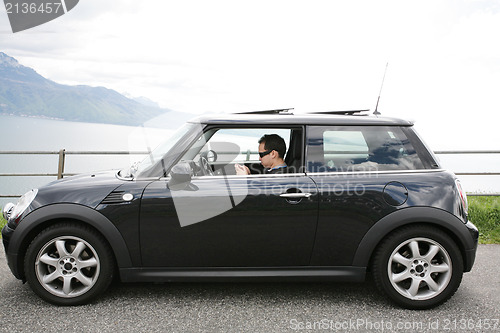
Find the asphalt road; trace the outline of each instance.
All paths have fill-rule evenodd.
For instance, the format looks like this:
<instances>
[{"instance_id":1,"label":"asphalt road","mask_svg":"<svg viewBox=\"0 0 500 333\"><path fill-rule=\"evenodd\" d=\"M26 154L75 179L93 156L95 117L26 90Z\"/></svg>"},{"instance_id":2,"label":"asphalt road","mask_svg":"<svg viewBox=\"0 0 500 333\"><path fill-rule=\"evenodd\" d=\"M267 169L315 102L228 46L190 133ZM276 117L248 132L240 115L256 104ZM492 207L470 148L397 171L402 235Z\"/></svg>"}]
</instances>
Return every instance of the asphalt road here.
<instances>
[{"instance_id":1,"label":"asphalt road","mask_svg":"<svg viewBox=\"0 0 500 333\"><path fill-rule=\"evenodd\" d=\"M355 284L311 283L234 283L115 284L100 298L90 305L74 307L57 307L44 302L31 291L28 285L24 285L12 276L7 266L3 246L0 250L0 332L7 332L221 332L303 332L326 331L377 332L406 331L417 332L444 332L448 331L467 332L500 332L500 245L481 245L478 251L476 263L472 272L465 274L461 286L453 298L443 305L433 310L419 311L405 310L394 306L377 293L371 283Z\"/></svg>"}]
</instances>

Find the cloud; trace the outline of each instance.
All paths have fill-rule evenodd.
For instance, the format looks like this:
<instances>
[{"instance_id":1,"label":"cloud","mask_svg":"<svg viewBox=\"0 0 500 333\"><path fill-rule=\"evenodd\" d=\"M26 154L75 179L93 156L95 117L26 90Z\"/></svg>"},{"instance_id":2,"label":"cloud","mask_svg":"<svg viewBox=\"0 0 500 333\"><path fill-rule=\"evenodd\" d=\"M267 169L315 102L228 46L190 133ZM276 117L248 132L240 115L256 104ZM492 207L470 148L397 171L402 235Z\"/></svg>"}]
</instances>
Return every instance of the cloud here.
<instances>
[{"instance_id":1,"label":"cloud","mask_svg":"<svg viewBox=\"0 0 500 333\"><path fill-rule=\"evenodd\" d=\"M385 114L414 118L434 132L445 131L451 138L455 129L444 125L448 119L461 130L472 130L459 115L477 108L492 118L499 105L498 96L500 61L500 47L495 38L500 28L500 7L497 1L423 1L416 3L397 1L313 1L251 1L136 1L124 0L109 2L85 0L66 15L47 24L19 34L0 33L0 43L4 51L56 82L75 84L100 85L137 96L145 96L170 109L200 113L207 111L237 111L286 107L308 110L374 108L386 62L389 66L379 108ZM436 142L446 136L436 134ZM478 123L466 121L480 128Z\"/></svg>"}]
</instances>

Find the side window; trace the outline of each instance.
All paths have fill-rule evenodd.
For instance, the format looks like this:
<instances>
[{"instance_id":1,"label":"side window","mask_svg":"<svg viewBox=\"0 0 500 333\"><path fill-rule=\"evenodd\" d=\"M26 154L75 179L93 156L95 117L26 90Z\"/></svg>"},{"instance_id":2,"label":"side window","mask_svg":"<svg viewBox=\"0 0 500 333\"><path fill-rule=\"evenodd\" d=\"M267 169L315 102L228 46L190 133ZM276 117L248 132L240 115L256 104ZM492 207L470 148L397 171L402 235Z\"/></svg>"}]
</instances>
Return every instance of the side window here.
<instances>
[{"instance_id":1,"label":"side window","mask_svg":"<svg viewBox=\"0 0 500 333\"><path fill-rule=\"evenodd\" d=\"M317 126L310 126L308 130L308 136L307 143L308 147L307 168L309 172L337 172L362 171L407 170L424 169L423 163L400 127L363 126L341 126L337 127Z\"/></svg>"},{"instance_id":2,"label":"side window","mask_svg":"<svg viewBox=\"0 0 500 333\"><path fill-rule=\"evenodd\" d=\"M301 154L290 154L290 144L295 145L300 145L298 149L292 149L291 152L302 151L302 130L291 128L211 128L203 133L184 155L181 160L189 162L193 167L195 175L207 175L207 173L196 172L202 169L202 156L207 161L214 175L236 175L235 164L244 165L248 167L252 174L262 174L264 170L259 159L259 141L262 136L266 134L276 134L280 136L284 139L286 147L286 158L295 157L296 163L301 163ZM289 166L288 160L285 160Z\"/></svg>"},{"instance_id":3,"label":"side window","mask_svg":"<svg viewBox=\"0 0 500 333\"><path fill-rule=\"evenodd\" d=\"M323 133L323 158L327 167L331 169L342 170L348 169L350 166L362 163L368 159L369 150L365 139L361 131L345 131L325 130Z\"/></svg>"},{"instance_id":4,"label":"side window","mask_svg":"<svg viewBox=\"0 0 500 333\"><path fill-rule=\"evenodd\" d=\"M232 129L224 128L216 131L206 143L201 152L212 150L217 153L217 163L224 164L233 163L259 163L258 146L259 139L265 134L271 134L271 133L280 135L285 141L287 148L289 147L290 129L279 129L275 128L263 129L248 129L250 128ZM227 148L233 148L228 151L223 151ZM228 145L224 145L224 143L228 143Z\"/></svg>"}]
</instances>

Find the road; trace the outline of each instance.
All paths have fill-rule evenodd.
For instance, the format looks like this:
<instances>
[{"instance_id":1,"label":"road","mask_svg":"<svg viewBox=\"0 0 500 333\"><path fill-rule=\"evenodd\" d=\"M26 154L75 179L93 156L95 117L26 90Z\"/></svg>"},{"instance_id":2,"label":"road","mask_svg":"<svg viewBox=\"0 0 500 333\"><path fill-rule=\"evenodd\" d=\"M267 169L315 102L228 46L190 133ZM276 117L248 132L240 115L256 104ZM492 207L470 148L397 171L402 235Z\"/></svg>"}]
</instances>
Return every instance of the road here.
<instances>
[{"instance_id":1,"label":"road","mask_svg":"<svg viewBox=\"0 0 500 333\"><path fill-rule=\"evenodd\" d=\"M500 249L500 245L479 245L475 268L464 276L462 284L453 298L443 305L433 310L411 311L395 307L376 292L371 282L359 284L307 283L188 283L164 284L113 284L106 293L92 304L75 307L59 307L48 304L37 297L30 289L12 276L7 266L3 246L0 250L0 332L9 332L201 332L311 332L326 331L377 332L406 331L421 332L469 331L486 332L500 332Z\"/></svg>"}]
</instances>

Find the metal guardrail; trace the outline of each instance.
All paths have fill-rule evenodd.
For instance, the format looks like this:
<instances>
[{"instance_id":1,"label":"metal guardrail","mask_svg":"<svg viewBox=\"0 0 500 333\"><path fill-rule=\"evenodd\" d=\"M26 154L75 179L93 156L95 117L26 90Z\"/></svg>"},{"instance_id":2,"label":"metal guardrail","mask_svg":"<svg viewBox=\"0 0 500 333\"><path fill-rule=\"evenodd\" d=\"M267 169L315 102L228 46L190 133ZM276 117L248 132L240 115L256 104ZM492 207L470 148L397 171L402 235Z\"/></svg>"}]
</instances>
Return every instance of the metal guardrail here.
<instances>
[{"instance_id":1,"label":"metal guardrail","mask_svg":"<svg viewBox=\"0 0 500 333\"><path fill-rule=\"evenodd\" d=\"M500 150L455 150L451 151L434 151L434 154L439 155L451 155L474 154L500 154ZM500 175L500 172L468 172L464 173L454 173L458 176L496 176ZM490 194L467 194L470 195L481 195L500 196L500 193L494 193Z\"/></svg>"},{"instance_id":2,"label":"metal guardrail","mask_svg":"<svg viewBox=\"0 0 500 333\"><path fill-rule=\"evenodd\" d=\"M10 176L8 177L17 176L56 176L58 180L66 176L71 176L76 174L68 173L64 173L65 159L67 155L145 155L149 153L145 151L67 151L64 149L62 149L58 151L0 151L0 155L59 155L58 164L58 172L56 173L40 174L42 173L22 173L0 174L0 177L5 176Z\"/></svg>"},{"instance_id":3,"label":"metal guardrail","mask_svg":"<svg viewBox=\"0 0 500 333\"><path fill-rule=\"evenodd\" d=\"M73 173L64 173L66 155L145 155L149 153L145 151L67 151L64 149L57 151L0 151L0 155L58 155L58 168L57 173L0 173L0 177L57 177L58 180L66 176L76 175ZM434 151L434 154L441 155L478 154L500 154L500 150L454 150L452 151ZM464 173L454 173L459 176L500 176L500 172L466 172ZM469 196L500 196L500 193L468 193ZM0 194L0 198L13 198L20 197L20 195L6 195ZM257 152L245 151L244 154L246 154L248 160L251 154L257 154Z\"/></svg>"},{"instance_id":4,"label":"metal guardrail","mask_svg":"<svg viewBox=\"0 0 500 333\"><path fill-rule=\"evenodd\" d=\"M434 154L500 154L500 150L454 150L452 151L434 151Z\"/></svg>"},{"instance_id":5,"label":"metal guardrail","mask_svg":"<svg viewBox=\"0 0 500 333\"><path fill-rule=\"evenodd\" d=\"M64 149L57 151L0 151L0 155L58 155L58 166L57 173L0 173L0 177L57 177L57 179L61 179L65 176L69 176L76 175L73 173L65 173L65 165L66 155L145 155L150 152L144 151L67 151ZM17 198L21 195L10 195L0 194L0 198Z\"/></svg>"}]
</instances>

